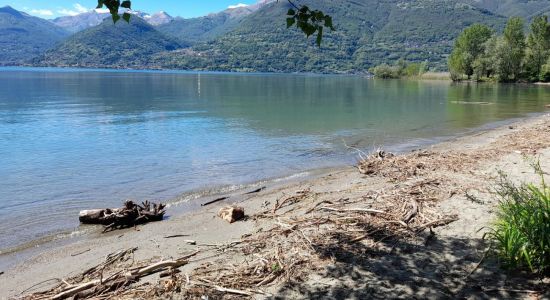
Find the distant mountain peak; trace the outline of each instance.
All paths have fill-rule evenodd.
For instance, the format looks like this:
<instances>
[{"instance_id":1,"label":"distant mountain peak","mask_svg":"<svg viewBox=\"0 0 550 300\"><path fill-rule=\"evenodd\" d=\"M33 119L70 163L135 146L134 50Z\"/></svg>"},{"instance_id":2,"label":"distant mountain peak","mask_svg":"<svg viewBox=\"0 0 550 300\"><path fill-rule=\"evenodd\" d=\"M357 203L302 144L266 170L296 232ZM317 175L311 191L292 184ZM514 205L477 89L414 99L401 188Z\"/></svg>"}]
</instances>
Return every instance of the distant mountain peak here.
<instances>
[{"instance_id":1,"label":"distant mountain peak","mask_svg":"<svg viewBox=\"0 0 550 300\"><path fill-rule=\"evenodd\" d=\"M4 13L9 14L16 17L23 17L24 15L23 13L15 9L8 5L7 5L3 7L0 7L0 13Z\"/></svg>"}]
</instances>

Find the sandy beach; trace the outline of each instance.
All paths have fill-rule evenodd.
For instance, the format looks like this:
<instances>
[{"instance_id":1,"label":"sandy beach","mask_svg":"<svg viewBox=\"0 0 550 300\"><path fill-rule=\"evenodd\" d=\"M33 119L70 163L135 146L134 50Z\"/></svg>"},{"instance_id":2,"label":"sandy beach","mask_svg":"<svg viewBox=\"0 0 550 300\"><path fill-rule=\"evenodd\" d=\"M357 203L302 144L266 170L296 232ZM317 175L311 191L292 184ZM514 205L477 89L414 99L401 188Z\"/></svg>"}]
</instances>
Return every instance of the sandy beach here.
<instances>
[{"instance_id":1,"label":"sandy beach","mask_svg":"<svg viewBox=\"0 0 550 300\"><path fill-rule=\"evenodd\" d=\"M374 160L361 166L326 170L308 179L270 186L256 193L247 194L248 190L233 191L229 199L199 209L194 213L172 215L164 221L102 234L100 228L89 237L43 250L8 269L0 271L0 299L11 299L46 290L99 264L110 254L119 250L137 247L132 256L117 267L126 268L136 264L180 257L192 254L174 282L187 282L190 287L176 293L158 274L146 277L132 285L133 291L120 289L119 298L194 297L202 293L213 298L260 298L271 297L277 299L345 298L358 299L376 298L481 299L543 299L550 296L548 278L541 278L524 273L508 273L499 268L495 260L485 255L488 244L481 238L493 219L497 200L491 190L501 169L515 181L538 181L525 156L539 158L544 170L550 170L550 114L525 119L499 128L459 138L406 154ZM244 220L230 224L216 216L219 209L229 204L243 206L248 217ZM392 223L390 217L407 215L410 205L421 206L405 225ZM237 294L212 287L218 287L243 291L247 294ZM245 281L260 274L262 279ZM351 221L344 221L348 214Z\"/></svg>"}]
</instances>

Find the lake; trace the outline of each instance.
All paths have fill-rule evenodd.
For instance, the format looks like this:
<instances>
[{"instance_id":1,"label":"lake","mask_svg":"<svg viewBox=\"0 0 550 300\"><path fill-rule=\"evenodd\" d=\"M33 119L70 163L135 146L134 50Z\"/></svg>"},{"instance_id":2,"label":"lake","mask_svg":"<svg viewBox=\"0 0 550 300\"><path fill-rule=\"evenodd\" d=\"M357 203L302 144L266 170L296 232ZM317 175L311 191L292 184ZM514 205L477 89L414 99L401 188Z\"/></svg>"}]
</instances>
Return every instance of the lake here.
<instances>
[{"instance_id":1,"label":"lake","mask_svg":"<svg viewBox=\"0 0 550 300\"><path fill-rule=\"evenodd\" d=\"M398 153L499 124L529 114L543 112L550 101L550 87L525 85L461 84L439 81L375 80L360 77L340 76L245 74L3 68L0 72L0 250L4 252L32 241L73 232L78 228L77 212L82 209L120 206L125 199L169 201L184 193L233 187L266 179L302 174L307 170L353 164L358 155L346 145L369 151L379 146Z\"/></svg>"}]
</instances>

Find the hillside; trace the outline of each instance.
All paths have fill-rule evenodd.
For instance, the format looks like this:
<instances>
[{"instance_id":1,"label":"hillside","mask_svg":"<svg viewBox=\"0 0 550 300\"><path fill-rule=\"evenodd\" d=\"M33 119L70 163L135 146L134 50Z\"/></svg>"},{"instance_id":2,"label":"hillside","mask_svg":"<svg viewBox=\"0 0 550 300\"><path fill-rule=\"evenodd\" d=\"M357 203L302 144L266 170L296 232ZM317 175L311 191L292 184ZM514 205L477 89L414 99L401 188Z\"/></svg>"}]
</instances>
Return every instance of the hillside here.
<instances>
[{"instance_id":1,"label":"hillside","mask_svg":"<svg viewBox=\"0 0 550 300\"><path fill-rule=\"evenodd\" d=\"M194 44L198 42L210 40L214 39L238 27L239 24L242 19L259 9L260 5L240 7L225 10L221 12L212 14L202 17L186 19L181 18L177 18L158 27L158 30L168 35L176 38L180 40Z\"/></svg>"},{"instance_id":2,"label":"hillside","mask_svg":"<svg viewBox=\"0 0 550 300\"><path fill-rule=\"evenodd\" d=\"M149 59L153 54L163 51L170 51L183 47L180 43L159 32L152 26L139 17L133 17L129 24L121 21L115 25L109 18L99 25L75 34L62 43L33 60L34 65L47 66L103 67L127 68L149 67Z\"/></svg>"},{"instance_id":3,"label":"hillside","mask_svg":"<svg viewBox=\"0 0 550 300\"><path fill-rule=\"evenodd\" d=\"M364 73L369 67L383 63L390 63L402 58L412 61L428 61L430 69L447 70L446 62L455 38L466 27L474 23L485 23L499 32L508 18L497 13L511 13L515 9L524 8L523 14L529 14L550 0L506 0L499 4L496 0L341 0L296 0L334 16L335 32L325 32L322 47L318 49L313 38L307 39L296 28L286 29L285 17L290 4L284 1L263 0L256 5L230 9L203 17L190 19L172 18L167 14L159 14L159 26L151 26L137 16L130 26L121 22L114 26L109 19L98 26L79 32L47 54L34 60L39 65L183 69L229 71L348 73ZM138 15L150 21L146 15Z\"/></svg>"},{"instance_id":4,"label":"hillside","mask_svg":"<svg viewBox=\"0 0 550 300\"><path fill-rule=\"evenodd\" d=\"M484 23L498 30L504 26L506 18L472 6L444 0L416 0L412 1L388 0L335 1L327 0L299 1L321 10L333 16L336 26L336 31L326 33L322 47L316 48L313 39L306 41L302 33L293 28L288 31L285 24L285 14L290 6L285 2L271 3L243 19L235 29L214 40L198 44L191 50L161 53L155 56L155 63L165 68L173 68L236 71L348 73L365 72L370 66L402 58L413 61L429 61L431 67L446 69L446 58L451 49L455 37L466 27L474 23Z\"/></svg>"},{"instance_id":5,"label":"hillside","mask_svg":"<svg viewBox=\"0 0 550 300\"><path fill-rule=\"evenodd\" d=\"M72 16L64 16L51 20L54 24L72 33L79 32L92 27L97 26L103 22L106 18L110 18L110 13L97 12L95 9L87 12L82 13ZM137 11L133 14L143 19L148 23L154 26L165 24L170 22L174 19L170 15L162 11L154 14L149 14Z\"/></svg>"},{"instance_id":6,"label":"hillside","mask_svg":"<svg viewBox=\"0 0 550 300\"><path fill-rule=\"evenodd\" d=\"M505 16L520 16L529 19L539 14L550 12L550 0L463 0L463 1L479 8L485 9L497 14Z\"/></svg>"},{"instance_id":7,"label":"hillside","mask_svg":"<svg viewBox=\"0 0 550 300\"><path fill-rule=\"evenodd\" d=\"M69 33L62 29L45 20L22 13L8 6L0 8L0 65L12 65L19 64L35 56L52 47L56 43L66 37Z\"/></svg>"}]
</instances>

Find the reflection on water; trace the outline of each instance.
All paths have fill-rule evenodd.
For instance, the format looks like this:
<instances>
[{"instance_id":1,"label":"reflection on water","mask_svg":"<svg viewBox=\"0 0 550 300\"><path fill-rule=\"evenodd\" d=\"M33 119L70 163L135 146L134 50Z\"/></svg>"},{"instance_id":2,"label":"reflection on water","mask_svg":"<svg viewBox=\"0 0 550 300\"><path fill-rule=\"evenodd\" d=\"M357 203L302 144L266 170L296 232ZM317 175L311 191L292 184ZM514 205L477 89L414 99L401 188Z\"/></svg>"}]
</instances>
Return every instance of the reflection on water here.
<instances>
[{"instance_id":1,"label":"reflection on water","mask_svg":"<svg viewBox=\"0 0 550 300\"><path fill-rule=\"evenodd\" d=\"M247 182L295 173L311 168L333 166L353 162L355 154L346 150L343 143L364 148L382 145L395 150L406 149L472 130L489 123L544 110L544 105L550 102L550 88L540 86L477 84L453 84L443 81L426 82L369 80L360 77L197 73L128 72L3 69L0 73L0 229L0 248L4 249L51 233L77 226L76 215L79 209L119 205L123 199L168 199L187 191L208 187Z\"/></svg>"}]
</instances>

